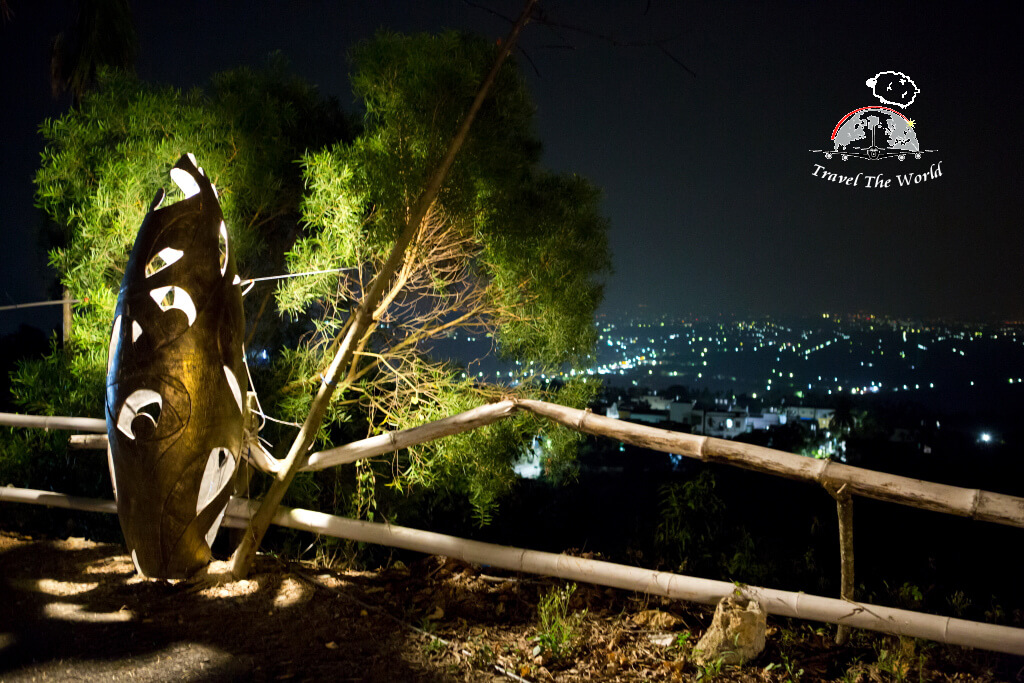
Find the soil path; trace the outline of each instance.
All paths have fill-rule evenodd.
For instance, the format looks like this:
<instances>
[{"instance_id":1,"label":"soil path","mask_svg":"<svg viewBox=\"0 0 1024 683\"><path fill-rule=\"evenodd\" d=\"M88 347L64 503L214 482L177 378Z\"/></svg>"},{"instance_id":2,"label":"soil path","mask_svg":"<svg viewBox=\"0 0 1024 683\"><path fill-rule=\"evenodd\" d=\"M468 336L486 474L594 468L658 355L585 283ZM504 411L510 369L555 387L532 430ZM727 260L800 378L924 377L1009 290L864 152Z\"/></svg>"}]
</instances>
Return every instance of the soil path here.
<instances>
[{"instance_id":1,"label":"soil path","mask_svg":"<svg viewBox=\"0 0 1024 683\"><path fill-rule=\"evenodd\" d=\"M203 588L186 582L171 583L139 579L122 547L72 539L52 542L21 539L0 533L0 679L4 681L222 681L235 680L438 681L456 680L425 657L417 635L324 588L312 585L281 569L277 562L261 557L250 580ZM372 579L349 574L331 581L359 592L371 587Z\"/></svg>"},{"instance_id":2,"label":"soil path","mask_svg":"<svg viewBox=\"0 0 1024 683\"><path fill-rule=\"evenodd\" d=\"M249 580L224 583L155 581L139 578L121 546L79 540L37 540L0 531L0 683L28 681L383 681L389 683L412 681L702 681L758 683L825 681L868 683L909 680L989 683L1024 680L1024 659L856 631L847 646L835 646L832 626L769 618L765 652L742 668L703 667L694 662L693 647L710 622L711 608L588 585L568 586L554 580L492 571L447 558L425 557L407 568L400 563L381 572L330 571L260 556ZM553 626L541 640L537 605L555 593L571 596L557 621L566 639L559 641ZM557 653L539 648L538 642L557 643Z\"/></svg>"}]
</instances>

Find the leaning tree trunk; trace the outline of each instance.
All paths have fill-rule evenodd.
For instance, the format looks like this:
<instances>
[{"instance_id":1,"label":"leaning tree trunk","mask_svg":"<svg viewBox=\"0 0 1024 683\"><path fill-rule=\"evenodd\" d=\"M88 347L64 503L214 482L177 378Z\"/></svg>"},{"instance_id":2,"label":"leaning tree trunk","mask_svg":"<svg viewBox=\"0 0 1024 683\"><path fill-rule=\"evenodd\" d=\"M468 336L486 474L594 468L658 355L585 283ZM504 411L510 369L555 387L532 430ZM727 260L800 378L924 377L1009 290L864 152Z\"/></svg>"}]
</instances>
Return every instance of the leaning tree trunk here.
<instances>
[{"instance_id":1,"label":"leaning tree trunk","mask_svg":"<svg viewBox=\"0 0 1024 683\"><path fill-rule=\"evenodd\" d=\"M417 234L429 208L435 201L453 163L468 134L476 115L489 92L503 63L513 48L521 31L528 21L536 0L527 0L524 9L505 40L489 72L482 82L476 95L459 128L451 140L445 156L433 173L414 204L405 228L395 244L388 259L374 279L369 290L352 315L344 337L328 369L324 374L310 411L260 506L250 523L247 533L231 558L231 570L234 577L243 578L247 575L259 546L289 485L305 463L306 455L321 424L339 379L351 364L357 346L374 322L373 314L404 258L406 250Z\"/></svg>"}]
</instances>

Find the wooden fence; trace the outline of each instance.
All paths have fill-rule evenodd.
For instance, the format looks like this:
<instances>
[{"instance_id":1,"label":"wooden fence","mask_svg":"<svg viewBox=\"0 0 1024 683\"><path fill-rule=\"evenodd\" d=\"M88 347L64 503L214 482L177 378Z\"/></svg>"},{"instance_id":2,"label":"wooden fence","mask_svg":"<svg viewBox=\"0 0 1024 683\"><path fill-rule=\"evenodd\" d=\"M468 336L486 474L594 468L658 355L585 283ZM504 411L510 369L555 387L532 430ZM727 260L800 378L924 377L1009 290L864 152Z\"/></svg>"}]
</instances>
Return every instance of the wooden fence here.
<instances>
[{"instance_id":1,"label":"wooden fence","mask_svg":"<svg viewBox=\"0 0 1024 683\"><path fill-rule=\"evenodd\" d=\"M583 433L615 439L636 446L710 462L717 462L820 485L837 500L841 556L841 600L748 586L741 590L761 602L767 613L839 624L839 640L854 627L1024 655L1024 630L853 602L852 495L857 495L1024 529L1024 498L892 475L748 444L634 424L543 401L511 399L484 406L414 428L387 433L309 455L304 470L318 470L385 454L483 426L525 411L541 416ZM306 510L291 510L280 507L274 518L275 524L356 540L457 557L469 561L712 604L737 588L733 584L554 554L488 544L413 529L369 523ZM113 513L113 503L21 489L0 488L0 499ZM103 421L71 418L37 418L0 414L0 424L99 431ZM224 522L229 526L247 526L253 510L250 502L233 499ZM72 441L85 448L106 447L102 436L90 435Z\"/></svg>"}]
</instances>

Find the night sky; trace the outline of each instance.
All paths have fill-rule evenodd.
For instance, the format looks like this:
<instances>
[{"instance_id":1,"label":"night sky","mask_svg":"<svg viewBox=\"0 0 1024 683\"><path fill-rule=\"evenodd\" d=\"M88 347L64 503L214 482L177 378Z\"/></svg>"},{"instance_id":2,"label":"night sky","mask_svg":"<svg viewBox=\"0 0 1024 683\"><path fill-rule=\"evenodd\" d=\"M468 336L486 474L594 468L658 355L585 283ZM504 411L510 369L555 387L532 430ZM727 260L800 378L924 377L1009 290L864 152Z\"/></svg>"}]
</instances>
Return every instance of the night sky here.
<instances>
[{"instance_id":1,"label":"night sky","mask_svg":"<svg viewBox=\"0 0 1024 683\"><path fill-rule=\"evenodd\" d=\"M520 42L530 60L518 57L537 105L536 125L548 168L585 175L603 189L615 271L608 281L603 312L645 311L653 313L764 315L862 311L900 316L1024 319L1024 256L1021 117L1022 23L1012 4L962 3L955 12L940 11L946 4L885 2L773 3L540 0L549 19L586 30L530 24ZM142 78L185 87L203 84L216 71L242 65L261 65L270 51L281 49L298 73L352 109L345 50L381 27L403 32L465 29L496 39L505 35L509 24L492 12L458 0L406 2L147 2L133 1L140 48L136 68ZM70 21L68 3L9 0L15 15L2 26L0 227L4 243L0 305L48 298L48 275L37 235L43 218L32 208L32 179L42 145L36 126L67 106L48 95L48 39ZM885 70L903 71L922 91L904 113L913 120L922 148L938 150L917 161L827 160L809 150L830 148L832 128L849 111L879 103L864 81ZM881 173L894 182L886 189L841 186L812 175L816 164L843 175ZM57 309L45 314L0 312L0 331L8 332L22 322L48 327L59 322ZM896 173L923 173L940 160L942 176L910 187L897 187ZM657 41L695 73L695 78L655 46L617 46L598 36L609 36L621 43ZM522 5L509 0L478 0L496 13L515 17Z\"/></svg>"}]
</instances>

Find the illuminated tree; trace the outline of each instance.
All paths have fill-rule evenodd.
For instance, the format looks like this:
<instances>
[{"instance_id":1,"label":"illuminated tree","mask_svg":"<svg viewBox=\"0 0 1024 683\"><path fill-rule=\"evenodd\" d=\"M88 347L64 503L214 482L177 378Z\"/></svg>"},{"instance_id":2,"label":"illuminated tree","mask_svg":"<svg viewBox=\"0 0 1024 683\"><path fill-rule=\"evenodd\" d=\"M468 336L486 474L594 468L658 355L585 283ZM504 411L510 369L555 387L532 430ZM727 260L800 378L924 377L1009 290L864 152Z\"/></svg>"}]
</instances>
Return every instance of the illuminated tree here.
<instances>
[{"instance_id":1,"label":"illuminated tree","mask_svg":"<svg viewBox=\"0 0 1024 683\"><path fill-rule=\"evenodd\" d=\"M448 32L439 36L381 35L353 50L353 87L366 109L360 133L351 135L343 117L308 86L288 76L278 64L265 72L237 71L219 75L208 90L182 93L109 73L75 111L43 126L48 145L37 180L39 205L67 231L67 241L50 259L79 303L69 345L43 362L23 365L16 379L22 404L31 410L98 415L110 320L125 257L151 198L179 154L192 150L219 190L240 270L252 276L343 269L256 286L247 301L249 351L267 352L269 364L252 368L265 412L290 421L303 419L374 275L381 272L429 177L442 159L496 53L494 44ZM388 429L407 427L464 410L503 394L535 395L556 390L541 379L587 357L595 341L592 316L602 291L596 277L609 267L604 221L598 213L598 191L579 177L550 174L538 166L540 146L531 132L532 103L514 66L502 66L455 161L372 311L372 322L353 344L352 362L345 367L317 435L318 443L333 445ZM292 490L292 499L371 516L414 498L471 509L482 523L514 481L510 463L535 434L547 432L552 468L570 462L576 437L524 416L345 471L303 475ZM460 329L492 335L497 351L520 368L514 386L481 385L452 364L429 357L430 343ZM592 389L579 382L557 387L559 402L582 406ZM265 432L276 443L290 438L289 428L273 424ZM62 383L68 388L58 396L47 387Z\"/></svg>"}]
</instances>

